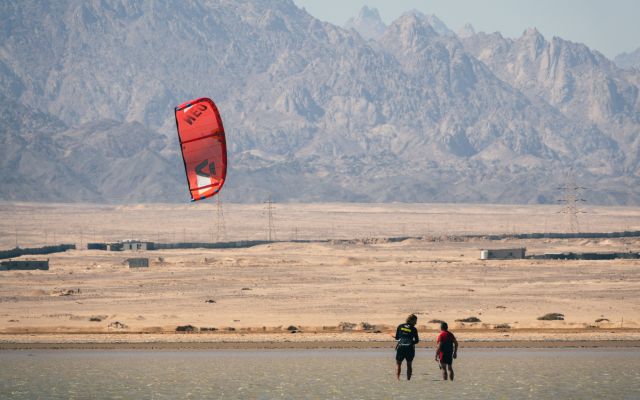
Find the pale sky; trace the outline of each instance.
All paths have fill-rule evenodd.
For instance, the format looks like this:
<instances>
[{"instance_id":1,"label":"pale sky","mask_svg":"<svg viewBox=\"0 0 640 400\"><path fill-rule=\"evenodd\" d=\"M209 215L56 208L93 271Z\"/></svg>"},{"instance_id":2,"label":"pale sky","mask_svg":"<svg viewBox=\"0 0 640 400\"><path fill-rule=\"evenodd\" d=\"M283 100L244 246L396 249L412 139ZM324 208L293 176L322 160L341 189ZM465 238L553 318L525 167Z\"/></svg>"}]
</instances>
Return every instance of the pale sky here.
<instances>
[{"instance_id":1,"label":"pale sky","mask_svg":"<svg viewBox=\"0 0 640 400\"><path fill-rule=\"evenodd\" d=\"M387 25L404 12L415 9L427 14L434 14L439 18L451 29L456 32L467 22L471 23L477 32L500 32L507 37L519 37L526 28L535 27L548 39L557 36L570 41L583 43L611 58L623 52L631 52L640 47L640 0L294 0L295 5L306 8L308 13L321 20L342 26L349 18L356 16L363 5L376 8Z\"/></svg>"}]
</instances>

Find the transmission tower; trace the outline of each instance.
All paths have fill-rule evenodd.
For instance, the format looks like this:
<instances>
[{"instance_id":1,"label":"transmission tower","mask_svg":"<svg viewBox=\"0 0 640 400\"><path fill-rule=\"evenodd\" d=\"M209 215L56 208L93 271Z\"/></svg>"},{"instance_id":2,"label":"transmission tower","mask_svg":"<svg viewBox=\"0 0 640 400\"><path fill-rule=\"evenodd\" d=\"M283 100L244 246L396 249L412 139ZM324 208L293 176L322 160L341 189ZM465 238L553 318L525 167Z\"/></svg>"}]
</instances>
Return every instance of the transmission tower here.
<instances>
[{"instance_id":1,"label":"transmission tower","mask_svg":"<svg viewBox=\"0 0 640 400\"><path fill-rule=\"evenodd\" d=\"M268 220L268 241L270 242L274 240L276 240L275 235L275 228L273 223L274 209L273 203L271 199L271 196L269 196L268 200L265 202L267 210Z\"/></svg>"},{"instance_id":2,"label":"transmission tower","mask_svg":"<svg viewBox=\"0 0 640 400\"><path fill-rule=\"evenodd\" d=\"M579 203L587 201L582 197L586 188L577 185L574 173L571 170L567 175L564 185L557 188L563 191L563 197L557 201L563 205L563 206L559 213L564 214L566 225L570 233L578 233L580 229L578 217L578 214L587 213L579 207Z\"/></svg>"},{"instance_id":3,"label":"transmission tower","mask_svg":"<svg viewBox=\"0 0 640 400\"><path fill-rule=\"evenodd\" d=\"M223 210L221 196L218 192L216 205L217 213L217 226L216 241L218 242L222 239L226 239L226 228L224 218L224 214Z\"/></svg>"}]
</instances>

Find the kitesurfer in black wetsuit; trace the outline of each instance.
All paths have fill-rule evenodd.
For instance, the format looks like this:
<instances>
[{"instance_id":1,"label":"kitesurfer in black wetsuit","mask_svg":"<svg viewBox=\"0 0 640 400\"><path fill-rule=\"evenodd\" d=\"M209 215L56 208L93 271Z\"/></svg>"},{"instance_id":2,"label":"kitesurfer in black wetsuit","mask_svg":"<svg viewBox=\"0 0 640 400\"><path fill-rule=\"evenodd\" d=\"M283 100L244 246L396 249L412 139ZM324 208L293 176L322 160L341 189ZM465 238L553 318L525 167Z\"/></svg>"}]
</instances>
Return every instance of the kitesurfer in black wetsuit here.
<instances>
[{"instance_id":1,"label":"kitesurfer in black wetsuit","mask_svg":"<svg viewBox=\"0 0 640 400\"><path fill-rule=\"evenodd\" d=\"M396 350L396 361L397 365L396 376L399 381L400 378L402 361L406 359L407 365L407 380L410 380L412 375L412 364L415 354L415 346L419 341L418 332L415 326L417 322L417 316L411 313L407 318L405 323L398 326L394 337L397 341Z\"/></svg>"}]
</instances>

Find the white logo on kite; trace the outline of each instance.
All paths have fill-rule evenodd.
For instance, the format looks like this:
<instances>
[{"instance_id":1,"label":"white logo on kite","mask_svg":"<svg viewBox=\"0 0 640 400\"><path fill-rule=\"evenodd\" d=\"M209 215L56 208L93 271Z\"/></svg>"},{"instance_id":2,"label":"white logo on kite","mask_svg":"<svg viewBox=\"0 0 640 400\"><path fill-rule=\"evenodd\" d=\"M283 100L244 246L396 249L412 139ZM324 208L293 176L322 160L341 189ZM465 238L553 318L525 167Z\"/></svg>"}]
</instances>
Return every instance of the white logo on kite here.
<instances>
[{"instance_id":1,"label":"white logo on kite","mask_svg":"<svg viewBox=\"0 0 640 400\"><path fill-rule=\"evenodd\" d=\"M197 165L195 171L196 172L197 184L198 187L203 187L211 185L211 178L215 176L216 172L214 162L209 163L208 159L204 161ZM208 187L199 190L200 194L208 190ZM206 170L208 166L208 171Z\"/></svg>"}]
</instances>

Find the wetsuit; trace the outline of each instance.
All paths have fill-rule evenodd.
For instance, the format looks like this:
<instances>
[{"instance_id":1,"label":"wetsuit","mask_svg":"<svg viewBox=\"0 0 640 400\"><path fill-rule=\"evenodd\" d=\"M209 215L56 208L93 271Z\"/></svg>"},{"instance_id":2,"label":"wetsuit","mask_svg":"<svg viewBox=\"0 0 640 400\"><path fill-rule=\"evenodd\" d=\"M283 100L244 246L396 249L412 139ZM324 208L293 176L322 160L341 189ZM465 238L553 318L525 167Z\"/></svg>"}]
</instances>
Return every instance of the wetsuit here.
<instances>
[{"instance_id":1,"label":"wetsuit","mask_svg":"<svg viewBox=\"0 0 640 400\"><path fill-rule=\"evenodd\" d=\"M439 358L441 364L452 364L453 360L453 356L454 344L455 336L451 332L447 331L442 331L439 335L437 339L437 343L440 343L440 349Z\"/></svg>"},{"instance_id":2,"label":"wetsuit","mask_svg":"<svg viewBox=\"0 0 640 400\"><path fill-rule=\"evenodd\" d=\"M400 363L405 359L409 362L411 362L415 355L415 346L419 341L417 329L409 324L402 324L397 327L395 338L398 342L396 346L396 361Z\"/></svg>"}]
</instances>

